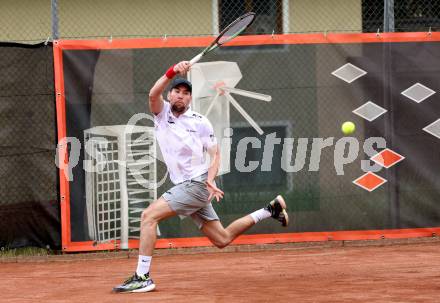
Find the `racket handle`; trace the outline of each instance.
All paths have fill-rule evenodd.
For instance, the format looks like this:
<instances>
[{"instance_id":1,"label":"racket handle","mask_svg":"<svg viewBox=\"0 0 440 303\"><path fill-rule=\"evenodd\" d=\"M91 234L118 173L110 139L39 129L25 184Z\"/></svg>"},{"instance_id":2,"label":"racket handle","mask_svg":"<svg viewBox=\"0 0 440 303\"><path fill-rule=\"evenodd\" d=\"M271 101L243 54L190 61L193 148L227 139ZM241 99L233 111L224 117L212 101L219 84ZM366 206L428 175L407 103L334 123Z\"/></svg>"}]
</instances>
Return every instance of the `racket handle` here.
<instances>
[{"instance_id":1,"label":"racket handle","mask_svg":"<svg viewBox=\"0 0 440 303\"><path fill-rule=\"evenodd\" d=\"M190 67L191 66L196 63L202 58L203 54L201 53L197 55L192 59L191 59L189 63L190 63Z\"/></svg>"}]
</instances>

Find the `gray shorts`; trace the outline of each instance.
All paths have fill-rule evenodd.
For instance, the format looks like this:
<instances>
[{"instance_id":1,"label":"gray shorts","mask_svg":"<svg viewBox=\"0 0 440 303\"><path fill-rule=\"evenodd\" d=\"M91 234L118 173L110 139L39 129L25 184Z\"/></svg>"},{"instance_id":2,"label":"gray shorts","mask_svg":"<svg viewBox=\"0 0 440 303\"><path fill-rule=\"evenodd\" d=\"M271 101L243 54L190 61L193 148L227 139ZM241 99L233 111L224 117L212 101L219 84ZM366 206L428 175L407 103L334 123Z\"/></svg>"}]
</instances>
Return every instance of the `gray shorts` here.
<instances>
[{"instance_id":1,"label":"gray shorts","mask_svg":"<svg viewBox=\"0 0 440 303\"><path fill-rule=\"evenodd\" d=\"M208 201L209 193L204 182L206 178L206 174L196 179L199 181L191 180L185 181L176 185L164 193L162 196L167 202L172 210L181 216L190 216L199 229L201 229L204 223L209 221L218 220L219 219L211 203Z\"/></svg>"}]
</instances>

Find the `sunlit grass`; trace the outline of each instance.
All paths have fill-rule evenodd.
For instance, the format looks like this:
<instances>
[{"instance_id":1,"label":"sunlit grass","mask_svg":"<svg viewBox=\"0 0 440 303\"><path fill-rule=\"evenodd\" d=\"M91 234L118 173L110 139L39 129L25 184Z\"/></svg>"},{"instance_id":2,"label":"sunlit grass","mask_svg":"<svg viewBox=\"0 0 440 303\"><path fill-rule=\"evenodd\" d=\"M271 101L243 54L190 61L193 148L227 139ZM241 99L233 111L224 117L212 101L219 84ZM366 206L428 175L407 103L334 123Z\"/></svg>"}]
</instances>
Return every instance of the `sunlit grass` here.
<instances>
[{"instance_id":1,"label":"sunlit grass","mask_svg":"<svg viewBox=\"0 0 440 303\"><path fill-rule=\"evenodd\" d=\"M5 247L1 247L0 250L0 258L5 258L21 256L45 256L57 254L56 251L51 250L49 249L37 247L33 247L13 248L12 249Z\"/></svg>"}]
</instances>

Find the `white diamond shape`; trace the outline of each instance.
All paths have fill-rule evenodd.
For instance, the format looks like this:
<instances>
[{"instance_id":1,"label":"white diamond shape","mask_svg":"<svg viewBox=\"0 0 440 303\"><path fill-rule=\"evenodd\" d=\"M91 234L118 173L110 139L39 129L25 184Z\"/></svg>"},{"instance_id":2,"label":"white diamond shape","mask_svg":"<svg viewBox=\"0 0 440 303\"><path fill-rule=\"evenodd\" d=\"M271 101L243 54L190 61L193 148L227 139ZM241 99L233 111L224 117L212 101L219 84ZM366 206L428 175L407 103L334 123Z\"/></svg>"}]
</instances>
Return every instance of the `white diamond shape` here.
<instances>
[{"instance_id":1,"label":"white diamond shape","mask_svg":"<svg viewBox=\"0 0 440 303\"><path fill-rule=\"evenodd\" d=\"M414 101L418 103L422 102L423 101L432 95L436 93L435 91L419 83L416 83L402 92L401 93L401 94Z\"/></svg>"},{"instance_id":2,"label":"white diamond shape","mask_svg":"<svg viewBox=\"0 0 440 303\"><path fill-rule=\"evenodd\" d=\"M371 122L383 114L387 112L387 110L379 106L371 101L369 101L364 104L353 111L355 114Z\"/></svg>"},{"instance_id":3,"label":"white diamond shape","mask_svg":"<svg viewBox=\"0 0 440 303\"><path fill-rule=\"evenodd\" d=\"M423 129L423 130L436 137L440 139L440 118L424 128Z\"/></svg>"},{"instance_id":4,"label":"white diamond shape","mask_svg":"<svg viewBox=\"0 0 440 303\"><path fill-rule=\"evenodd\" d=\"M367 72L361 69L350 63L347 63L331 73L333 75L343 80L348 83L351 83L357 79L367 74Z\"/></svg>"}]
</instances>

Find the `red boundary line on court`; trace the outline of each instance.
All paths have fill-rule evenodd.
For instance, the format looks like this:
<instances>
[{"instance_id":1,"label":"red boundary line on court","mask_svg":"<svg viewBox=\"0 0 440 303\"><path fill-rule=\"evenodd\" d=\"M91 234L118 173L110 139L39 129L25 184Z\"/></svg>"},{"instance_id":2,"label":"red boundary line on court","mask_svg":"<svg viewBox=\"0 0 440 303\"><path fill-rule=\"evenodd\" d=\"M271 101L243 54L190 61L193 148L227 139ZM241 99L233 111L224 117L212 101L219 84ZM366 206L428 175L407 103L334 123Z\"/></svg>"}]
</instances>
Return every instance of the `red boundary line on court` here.
<instances>
[{"instance_id":1,"label":"red boundary line on court","mask_svg":"<svg viewBox=\"0 0 440 303\"><path fill-rule=\"evenodd\" d=\"M58 137L58 143L66 136L65 96L62 54L63 50L118 49L159 48L206 47L215 37L169 37L167 38L133 39L69 40L55 40L53 45ZM274 35L240 36L229 42L223 47L232 46L272 45L281 44L335 44L401 42L440 42L440 32L413 32L411 33L393 33L315 34L296 34ZM339 240L366 240L386 238L430 237L433 233L439 234L440 228L417 228L415 229L375 230L363 231L314 232L271 234L243 235L238 237L232 244L254 244L300 242ZM95 244L91 241L71 242L70 201L69 182L65 175L67 163L60 163L59 175L60 181L61 221L62 249L66 252L109 250L119 248L119 242ZM192 238L181 238L159 239L155 248L213 246L206 237L194 237ZM67 159L67 151L66 146L59 146L60 159ZM139 240L129 240L129 248L138 248Z\"/></svg>"}]
</instances>

